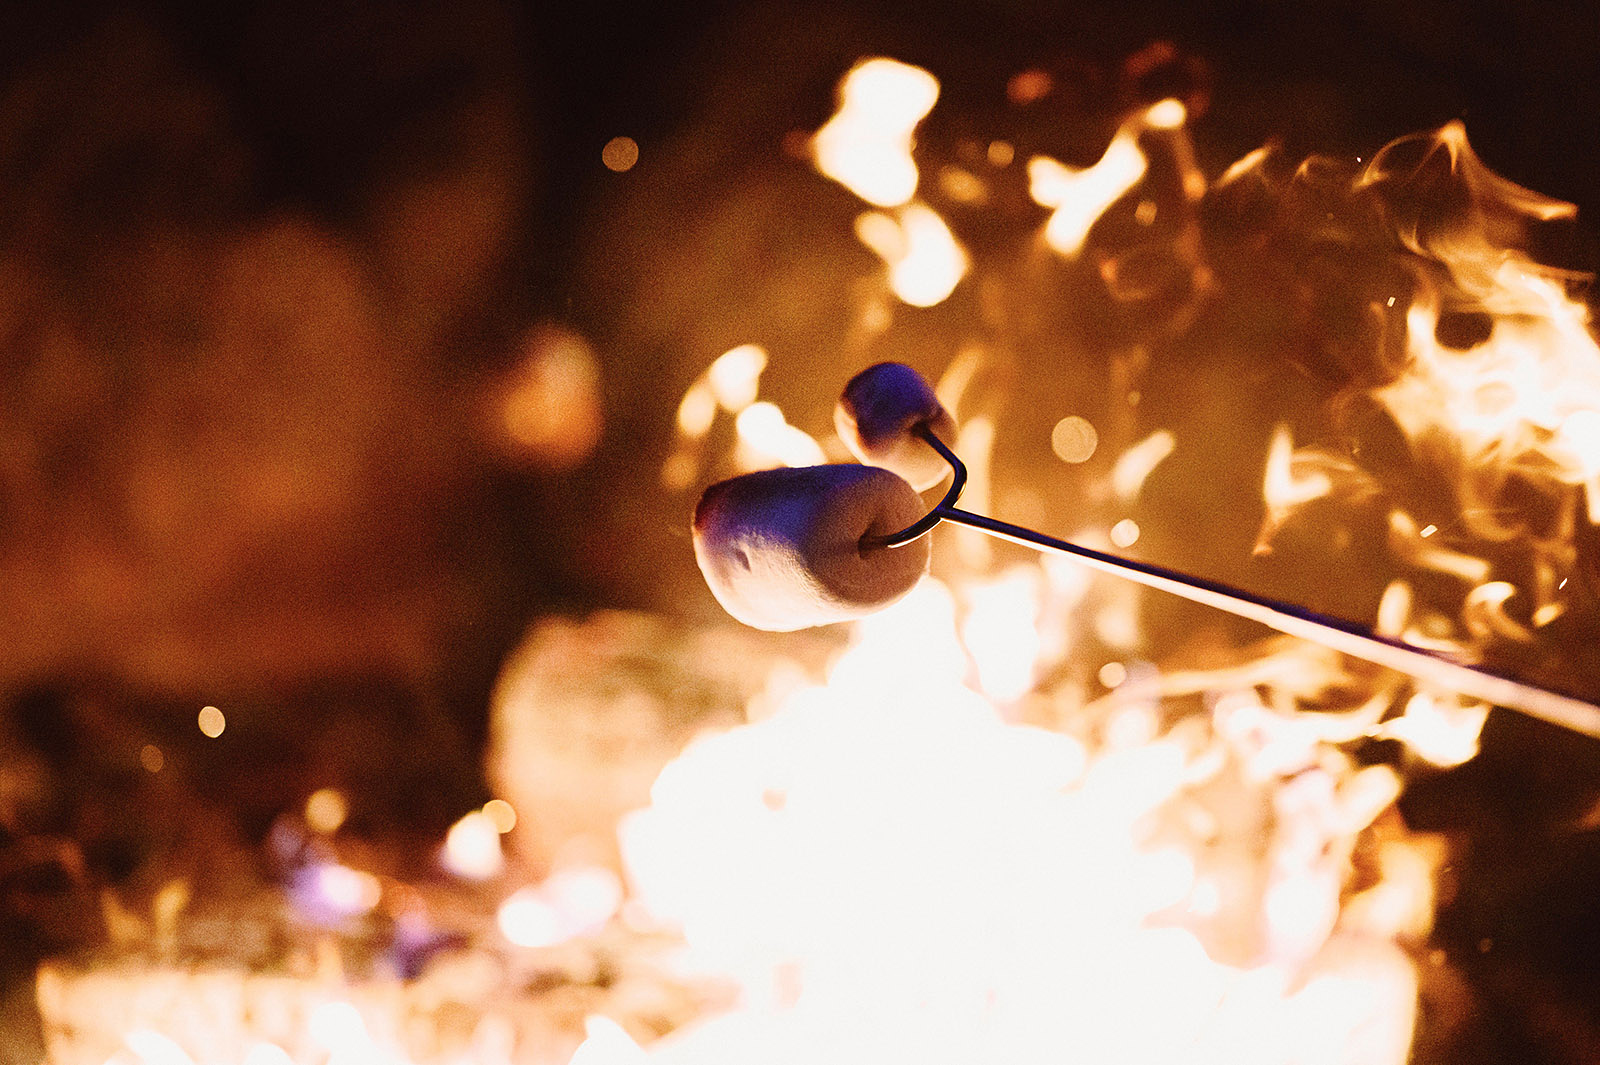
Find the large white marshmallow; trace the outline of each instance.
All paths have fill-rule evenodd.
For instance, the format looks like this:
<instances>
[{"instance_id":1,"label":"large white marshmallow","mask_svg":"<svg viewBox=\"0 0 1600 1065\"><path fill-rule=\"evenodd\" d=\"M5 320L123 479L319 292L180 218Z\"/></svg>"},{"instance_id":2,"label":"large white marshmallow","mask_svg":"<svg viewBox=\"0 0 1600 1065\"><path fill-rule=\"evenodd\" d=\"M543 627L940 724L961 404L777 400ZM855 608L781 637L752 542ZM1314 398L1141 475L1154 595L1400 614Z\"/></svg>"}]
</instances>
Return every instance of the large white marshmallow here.
<instances>
[{"instance_id":1,"label":"large white marshmallow","mask_svg":"<svg viewBox=\"0 0 1600 1065\"><path fill-rule=\"evenodd\" d=\"M834 411L836 430L849 448L862 462L892 470L921 492L935 486L950 473L950 465L924 441L911 432L917 425L927 425L944 444L953 444L956 432L954 420L938 399L932 386L914 369L901 363L883 362L862 371L848 382Z\"/></svg>"},{"instance_id":2,"label":"large white marshmallow","mask_svg":"<svg viewBox=\"0 0 1600 1065\"><path fill-rule=\"evenodd\" d=\"M759 471L714 484L702 495L693 519L693 541L697 561L715 598L735 618L758 629L786 631L858 618L885 607L909 591L927 570L931 550L928 537L894 548L862 543L864 537L895 533L921 518L926 508L916 491L894 472L874 466L824 465Z\"/></svg>"}]
</instances>

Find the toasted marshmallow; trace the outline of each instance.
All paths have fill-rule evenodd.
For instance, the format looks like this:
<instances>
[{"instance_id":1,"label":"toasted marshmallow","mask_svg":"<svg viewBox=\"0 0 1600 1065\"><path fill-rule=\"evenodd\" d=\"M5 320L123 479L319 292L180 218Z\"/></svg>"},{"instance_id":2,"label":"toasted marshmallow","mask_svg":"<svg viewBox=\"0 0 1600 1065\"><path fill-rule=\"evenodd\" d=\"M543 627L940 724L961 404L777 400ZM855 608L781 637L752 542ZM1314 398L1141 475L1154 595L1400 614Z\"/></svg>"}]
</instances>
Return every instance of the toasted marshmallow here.
<instances>
[{"instance_id":1,"label":"toasted marshmallow","mask_svg":"<svg viewBox=\"0 0 1600 1065\"><path fill-rule=\"evenodd\" d=\"M892 549L863 540L895 533L917 521L926 509L917 493L898 474L874 466L826 465L765 470L714 484L704 492L693 518L693 541L697 562L718 602L735 618L760 630L787 631L857 618L882 609L912 589L927 569L931 550L927 537Z\"/></svg>"},{"instance_id":2,"label":"toasted marshmallow","mask_svg":"<svg viewBox=\"0 0 1600 1065\"><path fill-rule=\"evenodd\" d=\"M846 386L834 411L836 430L849 448L862 462L894 471L919 492L935 486L950 473L950 465L912 430L924 424L945 444L954 443L956 423L938 399L931 385L914 369L901 363L883 362L859 372Z\"/></svg>"}]
</instances>

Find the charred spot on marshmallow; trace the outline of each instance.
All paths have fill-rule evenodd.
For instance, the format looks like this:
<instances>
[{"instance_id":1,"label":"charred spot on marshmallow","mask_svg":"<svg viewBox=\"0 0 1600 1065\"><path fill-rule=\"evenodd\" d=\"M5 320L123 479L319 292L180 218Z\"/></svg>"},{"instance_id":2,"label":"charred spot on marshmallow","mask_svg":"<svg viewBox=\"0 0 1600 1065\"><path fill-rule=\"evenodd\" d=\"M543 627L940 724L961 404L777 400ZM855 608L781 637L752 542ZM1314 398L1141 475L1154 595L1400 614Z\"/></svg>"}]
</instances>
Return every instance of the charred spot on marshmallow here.
<instances>
[{"instance_id":1,"label":"charred spot on marshmallow","mask_svg":"<svg viewBox=\"0 0 1600 1065\"><path fill-rule=\"evenodd\" d=\"M766 470L720 482L707 489L696 507L692 529L696 559L714 596L733 617L751 626L772 631L787 631L857 618L883 608L911 590L926 570L931 549L926 538L900 547L880 547L869 539L901 530L921 517L924 507L916 491L896 474L874 466L829 465Z\"/></svg>"},{"instance_id":2,"label":"charred spot on marshmallow","mask_svg":"<svg viewBox=\"0 0 1600 1065\"><path fill-rule=\"evenodd\" d=\"M913 432L919 426L926 426L945 443L953 442L956 430L954 420L938 399L933 387L914 369L901 363L883 362L859 372L846 386L835 409L835 426L842 440L862 462L892 470L921 492L939 483L950 471L949 464Z\"/></svg>"}]
</instances>

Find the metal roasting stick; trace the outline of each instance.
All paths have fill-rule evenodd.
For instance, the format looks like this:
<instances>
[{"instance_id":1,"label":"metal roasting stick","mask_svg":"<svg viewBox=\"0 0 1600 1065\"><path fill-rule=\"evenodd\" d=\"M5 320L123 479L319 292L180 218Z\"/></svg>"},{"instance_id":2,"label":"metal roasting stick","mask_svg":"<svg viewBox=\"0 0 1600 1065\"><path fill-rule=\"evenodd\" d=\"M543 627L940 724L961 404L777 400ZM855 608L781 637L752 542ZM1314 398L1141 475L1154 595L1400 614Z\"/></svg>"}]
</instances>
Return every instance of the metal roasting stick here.
<instances>
[{"instance_id":1,"label":"metal roasting stick","mask_svg":"<svg viewBox=\"0 0 1600 1065\"><path fill-rule=\"evenodd\" d=\"M917 539L945 520L1015 543L1073 556L1092 569L1119 576L1265 625L1276 630L1498 706L1515 709L1545 721L1600 739L1600 706L1464 664L1447 656L1376 634L1362 626L1216 582L1155 565L1104 553L954 506L968 478L965 464L924 423L911 430L951 463L954 478L942 501L920 520L900 532L868 540L869 545L895 547Z\"/></svg>"}]
</instances>

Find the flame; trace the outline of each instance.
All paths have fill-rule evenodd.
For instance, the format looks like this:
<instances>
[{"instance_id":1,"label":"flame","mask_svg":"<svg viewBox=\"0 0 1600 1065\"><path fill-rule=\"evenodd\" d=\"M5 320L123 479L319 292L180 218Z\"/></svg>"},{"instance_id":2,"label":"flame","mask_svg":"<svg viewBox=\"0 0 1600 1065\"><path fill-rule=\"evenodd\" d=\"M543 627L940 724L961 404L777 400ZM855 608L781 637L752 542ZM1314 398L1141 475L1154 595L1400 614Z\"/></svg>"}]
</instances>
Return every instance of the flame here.
<instances>
[{"instance_id":1,"label":"flame","mask_svg":"<svg viewBox=\"0 0 1600 1065\"><path fill-rule=\"evenodd\" d=\"M1352 853L1398 795L1400 778L1386 767L1361 768L1329 743L1336 723L1263 703L1258 685L1312 684L1302 662L1200 680L1225 691L1211 717L1166 727L1156 705L1127 682L1100 742L1008 722L963 681L966 654L990 699L1036 685L1042 571L1036 566L953 591L930 579L894 608L861 622L825 684L804 689L762 721L696 740L657 780L650 805L622 827L624 860L639 901L682 933L698 966L725 974L743 989L734 1012L695 1023L642 1052L630 1041L595 1061L697 1062L790 1061L1292 1061L1313 1045L1327 1062L1404 1062L1414 1021L1416 973L1392 938L1431 915L1431 864L1394 855L1391 875L1361 892L1361 934L1343 932ZM1207 810L1205 796L1226 793L1260 806L1260 815ZM1238 915L1255 897L1258 917L1240 928ZM1346 740L1366 734L1339 721Z\"/></svg>"},{"instance_id":2,"label":"flame","mask_svg":"<svg viewBox=\"0 0 1600 1065\"><path fill-rule=\"evenodd\" d=\"M620 1025L606 1017L595 1015L585 1020L586 1038L572 1056L569 1065L645 1065L648 1059L644 1052Z\"/></svg>"},{"instance_id":3,"label":"flame","mask_svg":"<svg viewBox=\"0 0 1600 1065\"><path fill-rule=\"evenodd\" d=\"M1045 156L1034 156L1028 163L1030 195L1038 205L1055 209L1044 229L1045 240L1053 250L1068 257L1079 253L1095 221L1144 177L1149 163L1138 143L1141 134L1151 129L1168 130L1180 129L1186 120L1185 106L1175 99L1166 99L1129 118L1116 133L1099 161L1086 168L1075 168Z\"/></svg>"},{"instance_id":4,"label":"flame","mask_svg":"<svg viewBox=\"0 0 1600 1065\"><path fill-rule=\"evenodd\" d=\"M968 269L968 257L942 218L923 202L913 202L920 176L912 156L914 130L936 103L940 85L926 70L882 57L859 62L840 83L838 112L816 133L812 145L817 169L881 210L865 212L856 219L856 236L887 263L889 287L905 304L929 308L947 299ZM972 174L947 168L942 184L963 202L980 202L987 192Z\"/></svg>"},{"instance_id":5,"label":"flame","mask_svg":"<svg viewBox=\"0 0 1600 1065\"><path fill-rule=\"evenodd\" d=\"M1150 474L1174 451L1176 440L1170 431L1163 429L1154 432L1119 455L1111 473L1110 479L1113 490L1119 499L1127 502L1137 497Z\"/></svg>"},{"instance_id":6,"label":"flame","mask_svg":"<svg viewBox=\"0 0 1600 1065\"><path fill-rule=\"evenodd\" d=\"M770 402L758 401L741 410L735 421L739 445L737 460L741 468L746 471L768 468L774 465L803 466L823 463L826 457L820 445L808 434L789 423L780 408Z\"/></svg>"},{"instance_id":7,"label":"flame","mask_svg":"<svg viewBox=\"0 0 1600 1065\"><path fill-rule=\"evenodd\" d=\"M1037 621L1042 605L1042 571L1035 565L1020 565L1008 569L992 580L975 582L966 590L967 608L960 630L962 643L973 661L978 689L990 699L1001 704L1018 699L1034 688L1036 664L1042 654L1042 640Z\"/></svg>"},{"instance_id":8,"label":"flame","mask_svg":"<svg viewBox=\"0 0 1600 1065\"><path fill-rule=\"evenodd\" d=\"M723 409L736 415L756 401L759 390L760 377L767 364L767 356L764 348L754 344L744 344L729 350L717 358L706 371L705 382L710 394ZM684 427L684 418L680 407L679 425Z\"/></svg>"},{"instance_id":9,"label":"flame","mask_svg":"<svg viewBox=\"0 0 1600 1065\"><path fill-rule=\"evenodd\" d=\"M1461 250L1451 263L1458 281L1472 284L1480 305L1497 311L1487 340L1463 353L1438 342L1439 297L1424 292L1406 314L1409 362L1405 374L1376 394L1411 439L1447 450L1457 482L1464 489L1463 516L1481 536L1499 539L1511 534L1502 521L1495 494L1511 470L1584 488L1590 522L1600 520L1600 494L1594 490L1600 471L1600 349L1590 331L1587 309L1567 296L1564 286L1517 258L1498 253L1490 266Z\"/></svg>"},{"instance_id":10,"label":"flame","mask_svg":"<svg viewBox=\"0 0 1600 1065\"><path fill-rule=\"evenodd\" d=\"M939 95L939 82L926 70L885 58L872 58L857 64L840 83L838 112L816 133L812 146L818 169L868 202L885 209L907 204L915 193L919 175L911 154L915 128L931 110Z\"/></svg>"},{"instance_id":11,"label":"flame","mask_svg":"<svg viewBox=\"0 0 1600 1065\"><path fill-rule=\"evenodd\" d=\"M968 268L967 255L938 214L921 203L910 203L897 209L894 215L878 212L867 212L858 217L856 227L857 236L889 265L889 286L899 299L914 307L931 307L950 296Z\"/></svg>"},{"instance_id":12,"label":"flame","mask_svg":"<svg viewBox=\"0 0 1600 1065\"><path fill-rule=\"evenodd\" d=\"M1436 766L1448 767L1464 764L1478 753L1480 735L1490 708L1482 703L1461 704L1460 699L1419 691L1409 699L1401 716L1383 723L1375 733L1379 737L1400 740L1419 756Z\"/></svg>"}]
</instances>

